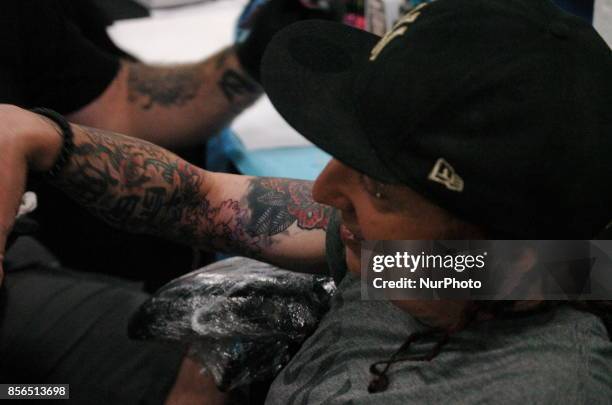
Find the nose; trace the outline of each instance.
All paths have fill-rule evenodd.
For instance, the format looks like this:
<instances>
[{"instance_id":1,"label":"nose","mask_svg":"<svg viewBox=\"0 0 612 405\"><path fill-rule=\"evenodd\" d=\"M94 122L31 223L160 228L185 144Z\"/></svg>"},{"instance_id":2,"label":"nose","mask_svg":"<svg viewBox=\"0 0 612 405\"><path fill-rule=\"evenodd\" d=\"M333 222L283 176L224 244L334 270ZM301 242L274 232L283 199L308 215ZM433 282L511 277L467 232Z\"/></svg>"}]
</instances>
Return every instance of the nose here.
<instances>
[{"instance_id":1,"label":"nose","mask_svg":"<svg viewBox=\"0 0 612 405\"><path fill-rule=\"evenodd\" d=\"M350 187L358 173L335 159L332 159L327 165L317 178L314 184L312 192L313 198L317 202L338 208L343 211L349 211L353 209L352 204L347 194Z\"/></svg>"}]
</instances>

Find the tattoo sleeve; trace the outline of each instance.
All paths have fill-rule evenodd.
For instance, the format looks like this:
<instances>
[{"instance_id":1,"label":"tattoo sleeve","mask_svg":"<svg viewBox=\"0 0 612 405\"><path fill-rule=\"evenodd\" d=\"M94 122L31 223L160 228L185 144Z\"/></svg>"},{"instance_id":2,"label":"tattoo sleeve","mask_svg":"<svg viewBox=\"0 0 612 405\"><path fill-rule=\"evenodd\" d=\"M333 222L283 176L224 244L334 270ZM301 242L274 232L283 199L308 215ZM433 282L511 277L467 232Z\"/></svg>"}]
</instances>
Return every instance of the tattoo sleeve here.
<instances>
[{"instance_id":1,"label":"tattoo sleeve","mask_svg":"<svg viewBox=\"0 0 612 405\"><path fill-rule=\"evenodd\" d=\"M87 127L76 127L74 154L61 176L54 181L56 185L103 220L116 227L130 231L157 235L200 248L227 251L256 257L261 255L281 237L290 236L291 226L295 224L296 230L307 231L325 230L333 209L313 202L311 195L311 183L306 181L268 178L244 178L244 187L236 192L225 189L222 198L214 197L207 183L209 173L191 165L166 150L141 140Z\"/></svg>"},{"instance_id":2,"label":"tattoo sleeve","mask_svg":"<svg viewBox=\"0 0 612 405\"><path fill-rule=\"evenodd\" d=\"M181 107L197 98L199 93L205 85L205 79L218 77L218 86L226 100L231 104L246 98L250 101L261 93L259 85L229 63L229 56L234 50L228 48L216 56L212 62L214 72L206 70L209 69L200 64L160 67L134 63L129 65L129 69L127 81L128 87L128 98L131 103L135 103L144 110L149 110L156 105L164 107L176 106Z\"/></svg>"},{"instance_id":3,"label":"tattoo sleeve","mask_svg":"<svg viewBox=\"0 0 612 405\"><path fill-rule=\"evenodd\" d=\"M317 229L326 230L332 212L331 208L314 202L311 196L311 182L273 178L256 178L251 181L249 191L246 197L251 214L247 228L249 234L255 236L261 235L270 236L286 231L293 223L303 230L312 230Z\"/></svg>"},{"instance_id":4,"label":"tattoo sleeve","mask_svg":"<svg viewBox=\"0 0 612 405\"><path fill-rule=\"evenodd\" d=\"M94 122L94 126L108 127L157 144L172 148L200 143L207 138L215 135L232 121L243 110L253 104L263 92L261 87L243 71L234 49L230 47L200 62L190 64L170 66L157 66L125 61L122 66L112 89L100 105L108 107L114 114ZM87 123L90 116L84 115L80 122ZM107 109L103 109L103 114L107 114ZM94 114L97 118L104 115Z\"/></svg>"}]
</instances>

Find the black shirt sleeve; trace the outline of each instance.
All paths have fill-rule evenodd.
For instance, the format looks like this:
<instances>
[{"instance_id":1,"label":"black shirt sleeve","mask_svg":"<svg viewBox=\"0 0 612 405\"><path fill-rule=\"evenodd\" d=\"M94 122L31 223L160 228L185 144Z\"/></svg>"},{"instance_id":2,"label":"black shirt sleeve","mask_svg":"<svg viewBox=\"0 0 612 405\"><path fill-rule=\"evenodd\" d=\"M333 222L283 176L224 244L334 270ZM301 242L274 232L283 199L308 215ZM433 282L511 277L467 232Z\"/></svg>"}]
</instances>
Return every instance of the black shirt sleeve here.
<instances>
[{"instance_id":1,"label":"black shirt sleeve","mask_svg":"<svg viewBox=\"0 0 612 405\"><path fill-rule=\"evenodd\" d=\"M11 19L13 29L6 34L12 35L13 44L7 47L13 48L14 53L10 59L4 58L1 63L9 65L9 69L15 70L19 88L23 91L25 107L42 106L52 108L64 114L80 109L102 94L115 77L119 68L119 57L104 51L85 36L75 20L78 16L69 16L65 4L55 0L8 0L12 5L7 7L10 14L2 19Z\"/></svg>"}]
</instances>

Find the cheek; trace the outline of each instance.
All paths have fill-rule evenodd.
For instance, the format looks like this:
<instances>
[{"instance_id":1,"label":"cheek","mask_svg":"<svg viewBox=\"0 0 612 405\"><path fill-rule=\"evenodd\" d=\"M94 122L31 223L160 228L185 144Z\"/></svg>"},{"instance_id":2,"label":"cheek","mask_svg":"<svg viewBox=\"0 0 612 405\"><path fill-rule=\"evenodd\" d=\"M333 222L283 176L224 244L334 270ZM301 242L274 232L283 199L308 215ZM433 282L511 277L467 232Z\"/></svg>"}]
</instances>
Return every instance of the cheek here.
<instances>
[{"instance_id":1,"label":"cheek","mask_svg":"<svg viewBox=\"0 0 612 405\"><path fill-rule=\"evenodd\" d=\"M365 240L435 240L440 233L437 227L422 218L417 218L399 213L371 213L363 218L360 222L361 229Z\"/></svg>"},{"instance_id":2,"label":"cheek","mask_svg":"<svg viewBox=\"0 0 612 405\"><path fill-rule=\"evenodd\" d=\"M374 212L369 212L368 214L361 217L359 222L362 233L365 240L388 240L401 239L403 232L406 228L403 219L393 215L385 214Z\"/></svg>"}]
</instances>

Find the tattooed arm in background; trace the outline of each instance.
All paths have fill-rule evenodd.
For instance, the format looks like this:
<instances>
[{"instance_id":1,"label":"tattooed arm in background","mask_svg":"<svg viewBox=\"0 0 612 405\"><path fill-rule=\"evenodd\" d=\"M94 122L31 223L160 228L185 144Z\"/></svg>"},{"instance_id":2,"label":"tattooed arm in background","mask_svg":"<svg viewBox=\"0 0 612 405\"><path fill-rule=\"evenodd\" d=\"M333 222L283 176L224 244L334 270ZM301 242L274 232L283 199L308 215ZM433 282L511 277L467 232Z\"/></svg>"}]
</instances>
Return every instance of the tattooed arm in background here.
<instances>
[{"instance_id":1,"label":"tattooed arm in background","mask_svg":"<svg viewBox=\"0 0 612 405\"><path fill-rule=\"evenodd\" d=\"M299 0L272 0L264 2L248 2L240 18L240 42L198 63L172 66L158 66L122 61L118 73L101 94L89 104L67 116L74 123L108 130L143 139L165 147L176 148L202 142L228 124L233 118L257 99L263 91L257 82L261 60L267 45L276 33L288 25L301 20L316 18L341 21L344 8L342 0L332 0L318 3ZM80 52L86 53L91 51L90 46ZM88 77L89 72L82 72L84 77Z\"/></svg>"},{"instance_id":2,"label":"tattooed arm in background","mask_svg":"<svg viewBox=\"0 0 612 405\"><path fill-rule=\"evenodd\" d=\"M199 248L237 253L269 261L284 267L298 270L313 271L325 268L324 248L326 227L333 212L329 207L313 202L311 194L311 182L273 178L260 178L207 172L189 164L170 152L145 141L101 130L73 125L75 137L75 149L72 157L54 184L96 215L115 227L129 231L157 235ZM23 190L16 188L14 179L25 179L24 166L37 171L48 170L53 164L61 146L61 139L54 124L38 115L10 106L0 106L0 148L3 152L0 169L13 174L0 180L0 192L11 195L0 195L0 248L3 248L7 231L12 224L16 202Z\"/></svg>"},{"instance_id":3,"label":"tattooed arm in background","mask_svg":"<svg viewBox=\"0 0 612 405\"><path fill-rule=\"evenodd\" d=\"M155 66L124 61L116 77L101 95L93 102L68 116L70 120L78 124L107 129L143 139L169 148L173 148L198 143L213 135L230 123L232 119L257 99L262 93L260 86L247 75L239 63L233 48L228 48L202 62L188 65L166 66Z\"/></svg>"}]
</instances>

